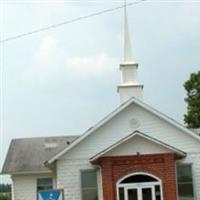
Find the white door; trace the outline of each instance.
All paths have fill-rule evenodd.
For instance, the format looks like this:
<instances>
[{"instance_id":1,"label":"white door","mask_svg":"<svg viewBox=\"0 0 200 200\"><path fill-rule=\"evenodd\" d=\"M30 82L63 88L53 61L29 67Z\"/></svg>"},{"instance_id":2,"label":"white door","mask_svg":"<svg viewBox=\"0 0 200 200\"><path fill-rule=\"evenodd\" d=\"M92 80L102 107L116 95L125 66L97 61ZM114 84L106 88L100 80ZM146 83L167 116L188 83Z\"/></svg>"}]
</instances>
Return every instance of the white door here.
<instances>
[{"instance_id":1,"label":"white door","mask_svg":"<svg viewBox=\"0 0 200 200\"><path fill-rule=\"evenodd\" d=\"M155 190L153 186L139 186L137 187L126 187L125 190L125 200L155 200Z\"/></svg>"}]
</instances>

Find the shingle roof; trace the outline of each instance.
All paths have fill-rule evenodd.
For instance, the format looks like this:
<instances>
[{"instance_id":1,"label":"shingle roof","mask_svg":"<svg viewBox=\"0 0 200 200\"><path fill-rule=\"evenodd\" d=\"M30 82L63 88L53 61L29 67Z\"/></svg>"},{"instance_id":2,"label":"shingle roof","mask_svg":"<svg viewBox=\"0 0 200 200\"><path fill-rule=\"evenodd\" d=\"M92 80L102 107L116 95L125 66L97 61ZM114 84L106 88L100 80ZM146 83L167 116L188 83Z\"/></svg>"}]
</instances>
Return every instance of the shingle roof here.
<instances>
[{"instance_id":1,"label":"shingle roof","mask_svg":"<svg viewBox=\"0 0 200 200\"><path fill-rule=\"evenodd\" d=\"M11 174L27 172L48 172L49 170L44 166L44 162L52 157L64 149L72 143L78 136L59 136L57 137L45 137L33 138L17 139L13 139L11 142L7 155L2 171L2 174Z\"/></svg>"}]
</instances>

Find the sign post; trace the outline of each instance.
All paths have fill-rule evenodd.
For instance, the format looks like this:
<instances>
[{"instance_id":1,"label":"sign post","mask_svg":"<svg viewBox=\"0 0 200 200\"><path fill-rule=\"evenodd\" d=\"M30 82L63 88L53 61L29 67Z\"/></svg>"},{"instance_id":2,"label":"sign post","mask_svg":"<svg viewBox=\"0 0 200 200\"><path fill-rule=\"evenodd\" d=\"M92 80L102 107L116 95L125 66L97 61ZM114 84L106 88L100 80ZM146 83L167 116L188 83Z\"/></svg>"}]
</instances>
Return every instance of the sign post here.
<instances>
[{"instance_id":1,"label":"sign post","mask_svg":"<svg viewBox=\"0 0 200 200\"><path fill-rule=\"evenodd\" d=\"M39 191L38 194L38 200L64 200L64 196L63 191L62 189L55 189L55 190Z\"/></svg>"}]
</instances>

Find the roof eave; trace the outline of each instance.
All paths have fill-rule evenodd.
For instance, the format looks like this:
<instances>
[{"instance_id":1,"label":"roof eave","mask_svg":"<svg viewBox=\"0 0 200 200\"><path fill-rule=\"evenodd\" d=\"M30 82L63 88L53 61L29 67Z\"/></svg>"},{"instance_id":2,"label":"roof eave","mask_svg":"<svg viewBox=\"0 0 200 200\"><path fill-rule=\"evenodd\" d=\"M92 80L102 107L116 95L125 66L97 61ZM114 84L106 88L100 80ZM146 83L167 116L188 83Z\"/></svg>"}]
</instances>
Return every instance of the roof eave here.
<instances>
[{"instance_id":1,"label":"roof eave","mask_svg":"<svg viewBox=\"0 0 200 200\"><path fill-rule=\"evenodd\" d=\"M22 175L37 174L49 174L54 173L52 171L48 170L46 171L9 171L1 172L0 175Z\"/></svg>"}]
</instances>

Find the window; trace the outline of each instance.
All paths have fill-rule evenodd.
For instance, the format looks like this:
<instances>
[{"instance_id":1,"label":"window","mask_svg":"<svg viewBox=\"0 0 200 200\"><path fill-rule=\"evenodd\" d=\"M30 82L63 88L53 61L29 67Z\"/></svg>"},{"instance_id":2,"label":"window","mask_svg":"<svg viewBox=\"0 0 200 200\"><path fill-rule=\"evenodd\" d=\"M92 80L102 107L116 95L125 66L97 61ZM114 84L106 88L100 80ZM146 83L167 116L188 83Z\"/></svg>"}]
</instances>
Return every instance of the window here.
<instances>
[{"instance_id":1,"label":"window","mask_svg":"<svg viewBox=\"0 0 200 200\"><path fill-rule=\"evenodd\" d=\"M97 179L97 175L96 170L83 170L85 171L81 171L81 178L82 194L82 200L98 200L98 196Z\"/></svg>"},{"instance_id":2,"label":"window","mask_svg":"<svg viewBox=\"0 0 200 200\"><path fill-rule=\"evenodd\" d=\"M131 176L123 180L121 183L133 183L148 182L156 182L158 181L154 178L146 175L139 174L137 175Z\"/></svg>"},{"instance_id":3,"label":"window","mask_svg":"<svg viewBox=\"0 0 200 200\"><path fill-rule=\"evenodd\" d=\"M53 182L52 178L41 178L37 179L37 191L45 190L49 190L53 189Z\"/></svg>"},{"instance_id":4,"label":"window","mask_svg":"<svg viewBox=\"0 0 200 200\"><path fill-rule=\"evenodd\" d=\"M132 199L137 200L143 199L154 200L162 200L162 194L161 181L157 178L149 174L141 173L133 173L135 174L131 174L123 179L118 183L117 182L118 196L118 200L128 200Z\"/></svg>"},{"instance_id":5,"label":"window","mask_svg":"<svg viewBox=\"0 0 200 200\"><path fill-rule=\"evenodd\" d=\"M178 188L179 200L194 200L193 180L192 177L192 165L190 164L178 164L177 167L177 174Z\"/></svg>"}]
</instances>

